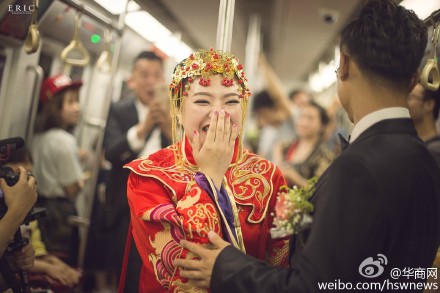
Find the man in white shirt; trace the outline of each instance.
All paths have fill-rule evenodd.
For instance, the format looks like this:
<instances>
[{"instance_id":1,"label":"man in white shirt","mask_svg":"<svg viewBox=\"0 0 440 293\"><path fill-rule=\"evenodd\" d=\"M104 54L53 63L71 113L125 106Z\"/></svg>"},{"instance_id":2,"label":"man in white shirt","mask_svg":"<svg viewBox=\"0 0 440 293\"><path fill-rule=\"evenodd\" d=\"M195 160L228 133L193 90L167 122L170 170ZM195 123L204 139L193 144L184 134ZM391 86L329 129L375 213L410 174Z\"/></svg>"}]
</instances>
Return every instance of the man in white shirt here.
<instances>
[{"instance_id":1,"label":"man in white shirt","mask_svg":"<svg viewBox=\"0 0 440 293\"><path fill-rule=\"evenodd\" d=\"M112 233L112 240L114 267L118 277L121 269L130 216L126 194L126 186L129 170L122 168L125 164L141 156L147 155L171 144L171 119L167 105L168 100L165 92L156 90L164 84L163 71L163 60L154 53L147 50L139 54L134 61L132 73L127 85L135 95L135 99L124 99L112 105L109 113L104 140L105 158L112 163L112 169L109 175L106 190L106 201L108 208L107 227ZM130 270L130 263L127 278L134 278L127 280L126 292L137 292L138 281L140 269L140 257L130 254L130 262L134 267L136 262L138 267ZM131 250L136 252L134 245ZM128 286L136 287L131 290Z\"/></svg>"}]
</instances>

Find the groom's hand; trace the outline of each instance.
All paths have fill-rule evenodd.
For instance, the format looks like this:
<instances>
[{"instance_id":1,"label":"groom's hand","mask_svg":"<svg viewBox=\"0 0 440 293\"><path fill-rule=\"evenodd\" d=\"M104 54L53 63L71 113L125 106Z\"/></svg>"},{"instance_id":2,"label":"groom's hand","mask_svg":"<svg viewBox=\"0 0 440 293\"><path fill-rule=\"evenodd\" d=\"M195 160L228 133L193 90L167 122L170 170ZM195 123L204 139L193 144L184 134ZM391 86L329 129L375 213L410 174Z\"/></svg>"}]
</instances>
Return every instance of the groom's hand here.
<instances>
[{"instance_id":1,"label":"groom's hand","mask_svg":"<svg viewBox=\"0 0 440 293\"><path fill-rule=\"evenodd\" d=\"M174 261L174 265L180 268L180 275L185 278L190 279L197 287L204 288L209 288L213 269L216 259L223 249L230 244L222 239L221 237L214 232L210 231L208 234L208 238L213 245L210 249L204 247L198 244L195 244L185 240L180 241L180 245L200 258L195 260L177 259Z\"/></svg>"}]
</instances>

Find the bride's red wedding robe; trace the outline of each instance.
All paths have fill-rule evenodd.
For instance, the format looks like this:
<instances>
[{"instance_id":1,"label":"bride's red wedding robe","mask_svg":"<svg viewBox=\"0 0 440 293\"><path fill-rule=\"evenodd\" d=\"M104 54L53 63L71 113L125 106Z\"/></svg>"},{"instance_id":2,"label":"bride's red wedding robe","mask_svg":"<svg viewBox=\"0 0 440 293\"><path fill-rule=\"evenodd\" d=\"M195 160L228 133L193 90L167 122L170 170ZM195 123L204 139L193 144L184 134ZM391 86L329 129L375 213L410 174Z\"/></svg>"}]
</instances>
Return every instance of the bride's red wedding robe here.
<instances>
[{"instance_id":1,"label":"bride's red wedding robe","mask_svg":"<svg viewBox=\"0 0 440 293\"><path fill-rule=\"evenodd\" d=\"M203 244L209 243L207 233L212 230L228 240L233 245L244 252L274 265L286 266L288 261L288 238L271 239L269 231L272 225L276 196L285 182L280 170L270 162L246 150L239 152L236 146L233 160L225 175L221 191L216 190L213 184L202 174L207 183L204 187L195 178L200 172L194 161L190 144L186 141L161 150L147 157L138 159L126 165L131 171L127 186L127 191L131 215L132 234L143 262L139 288L140 292L206 292L206 290L198 288L180 276L179 269L172 264L175 258L194 258L190 253L178 244L181 239ZM218 199L223 195L228 198L230 211L233 216L228 226L225 216L227 212ZM176 163L174 152L177 148L184 163L183 167Z\"/></svg>"}]
</instances>

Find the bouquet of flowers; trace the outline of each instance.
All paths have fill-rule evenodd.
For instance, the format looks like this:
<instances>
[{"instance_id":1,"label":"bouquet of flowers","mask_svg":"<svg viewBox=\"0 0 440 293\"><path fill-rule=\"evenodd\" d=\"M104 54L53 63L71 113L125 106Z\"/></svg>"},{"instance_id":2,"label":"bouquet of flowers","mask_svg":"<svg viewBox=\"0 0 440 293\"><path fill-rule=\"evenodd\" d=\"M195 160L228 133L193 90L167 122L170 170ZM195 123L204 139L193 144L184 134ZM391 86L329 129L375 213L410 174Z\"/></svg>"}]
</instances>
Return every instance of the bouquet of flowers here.
<instances>
[{"instance_id":1,"label":"bouquet of flowers","mask_svg":"<svg viewBox=\"0 0 440 293\"><path fill-rule=\"evenodd\" d=\"M294 234L298 234L303 228L310 225L312 221L311 212L313 212L313 204L309 200L315 190L314 186L317 180L317 177L313 177L307 181L306 187L300 188L296 186L292 188L285 187L279 194L275 208L274 223L275 227L270 229L270 231L272 238L279 238Z\"/></svg>"}]
</instances>

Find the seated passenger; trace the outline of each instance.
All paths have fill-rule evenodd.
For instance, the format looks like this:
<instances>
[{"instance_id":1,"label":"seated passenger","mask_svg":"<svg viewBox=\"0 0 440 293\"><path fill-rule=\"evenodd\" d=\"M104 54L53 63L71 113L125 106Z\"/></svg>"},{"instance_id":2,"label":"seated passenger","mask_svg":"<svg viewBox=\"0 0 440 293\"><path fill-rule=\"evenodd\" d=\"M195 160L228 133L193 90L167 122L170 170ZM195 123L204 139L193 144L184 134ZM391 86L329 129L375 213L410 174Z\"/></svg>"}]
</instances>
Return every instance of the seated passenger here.
<instances>
[{"instance_id":1,"label":"seated passenger","mask_svg":"<svg viewBox=\"0 0 440 293\"><path fill-rule=\"evenodd\" d=\"M34 221L27 225L22 225L22 235L30 239L30 243L34 249L35 257L34 266L28 271L31 273L30 280L30 285L33 286L36 279L40 280L37 284L40 286L44 284L48 287L66 288L73 287L79 283L81 275L81 272L71 267L56 256L48 253L44 244L41 239L41 233L38 225L38 221ZM33 167L31 155L28 149L22 148L11 153L8 162L4 165L13 168L17 173L19 165L23 166L27 172L32 172Z\"/></svg>"}]
</instances>

